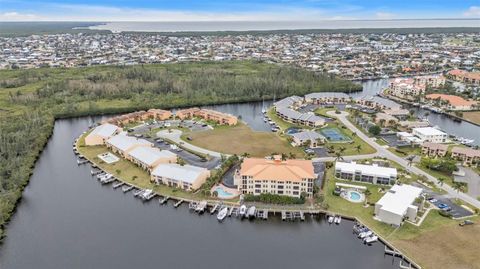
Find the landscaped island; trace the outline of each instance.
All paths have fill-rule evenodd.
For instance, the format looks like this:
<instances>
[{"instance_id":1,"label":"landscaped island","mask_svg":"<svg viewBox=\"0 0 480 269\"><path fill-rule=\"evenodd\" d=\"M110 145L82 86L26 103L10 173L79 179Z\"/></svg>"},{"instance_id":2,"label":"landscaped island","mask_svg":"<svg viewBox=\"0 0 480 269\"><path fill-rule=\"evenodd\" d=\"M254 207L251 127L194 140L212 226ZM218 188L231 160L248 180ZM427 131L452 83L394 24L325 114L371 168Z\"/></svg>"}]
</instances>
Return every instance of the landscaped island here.
<instances>
[{"instance_id":1,"label":"landscaped island","mask_svg":"<svg viewBox=\"0 0 480 269\"><path fill-rule=\"evenodd\" d=\"M4 226L10 217L32 172L35 161L46 144L51 134L55 118L126 112L150 108L167 108L236 102L256 101L271 98L322 91L339 91L348 92L361 90L361 86L345 80L337 79L328 75L317 74L297 68L279 66L256 62L225 62L221 63L203 63L131 66L103 66L83 68L55 69L7 70L0 72L0 178L1 182L0 211L0 232L3 237Z\"/></svg>"}]
</instances>

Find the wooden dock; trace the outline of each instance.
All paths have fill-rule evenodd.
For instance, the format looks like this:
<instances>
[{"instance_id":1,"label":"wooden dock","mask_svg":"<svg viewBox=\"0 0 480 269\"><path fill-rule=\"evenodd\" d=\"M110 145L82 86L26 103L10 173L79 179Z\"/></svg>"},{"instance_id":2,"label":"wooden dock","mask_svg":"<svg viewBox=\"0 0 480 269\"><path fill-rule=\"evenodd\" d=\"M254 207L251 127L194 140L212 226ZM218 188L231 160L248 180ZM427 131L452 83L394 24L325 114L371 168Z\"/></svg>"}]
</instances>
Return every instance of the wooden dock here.
<instances>
[{"instance_id":1,"label":"wooden dock","mask_svg":"<svg viewBox=\"0 0 480 269\"><path fill-rule=\"evenodd\" d=\"M221 204L222 203L217 203L211 208L210 213L210 214L214 214L219 208Z\"/></svg>"},{"instance_id":2,"label":"wooden dock","mask_svg":"<svg viewBox=\"0 0 480 269\"><path fill-rule=\"evenodd\" d=\"M182 199L180 200L178 200L174 205L175 208L177 208L185 201Z\"/></svg>"},{"instance_id":3,"label":"wooden dock","mask_svg":"<svg viewBox=\"0 0 480 269\"><path fill-rule=\"evenodd\" d=\"M130 191L135 187L133 186L128 184L124 184L126 185L122 187L122 191L125 193Z\"/></svg>"},{"instance_id":4,"label":"wooden dock","mask_svg":"<svg viewBox=\"0 0 480 269\"><path fill-rule=\"evenodd\" d=\"M124 185L125 185L125 183L121 181L116 182L118 183L113 184L113 189L116 189Z\"/></svg>"},{"instance_id":5,"label":"wooden dock","mask_svg":"<svg viewBox=\"0 0 480 269\"><path fill-rule=\"evenodd\" d=\"M167 196L162 199L159 199L159 204L162 205L166 203L170 198L171 197Z\"/></svg>"}]
</instances>

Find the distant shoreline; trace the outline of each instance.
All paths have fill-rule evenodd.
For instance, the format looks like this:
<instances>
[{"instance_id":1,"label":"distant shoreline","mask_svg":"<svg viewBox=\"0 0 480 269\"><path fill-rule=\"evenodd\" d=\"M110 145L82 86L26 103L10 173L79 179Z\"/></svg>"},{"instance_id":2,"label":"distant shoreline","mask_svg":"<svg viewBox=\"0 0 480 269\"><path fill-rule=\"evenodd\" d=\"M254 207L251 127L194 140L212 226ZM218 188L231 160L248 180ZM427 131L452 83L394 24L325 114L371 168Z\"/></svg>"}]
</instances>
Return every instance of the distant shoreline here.
<instances>
[{"instance_id":1,"label":"distant shoreline","mask_svg":"<svg viewBox=\"0 0 480 269\"><path fill-rule=\"evenodd\" d=\"M245 21L237 22L233 21L221 22L204 21L196 22L45 22L0 22L0 36L6 37L19 36L25 36L37 34L62 34L66 33L107 34L111 33L138 34L157 34L169 36L227 35L239 35L250 34L254 35L277 34L370 34L391 33L404 34L427 33L480 33L480 19L420 19L416 20L404 19L398 20L348 20L307 22L303 21L278 22L260 21ZM437 26L429 25L436 22ZM407 22L409 27L404 27Z\"/></svg>"}]
</instances>

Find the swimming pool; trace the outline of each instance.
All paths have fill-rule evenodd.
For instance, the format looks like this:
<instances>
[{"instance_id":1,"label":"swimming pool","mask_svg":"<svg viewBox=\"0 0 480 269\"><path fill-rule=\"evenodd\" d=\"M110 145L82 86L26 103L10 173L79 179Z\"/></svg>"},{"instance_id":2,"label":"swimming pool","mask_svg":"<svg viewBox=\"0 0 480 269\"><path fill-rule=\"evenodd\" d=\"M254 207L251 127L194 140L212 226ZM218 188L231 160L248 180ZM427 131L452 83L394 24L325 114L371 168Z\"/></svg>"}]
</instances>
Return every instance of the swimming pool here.
<instances>
[{"instance_id":1,"label":"swimming pool","mask_svg":"<svg viewBox=\"0 0 480 269\"><path fill-rule=\"evenodd\" d=\"M212 189L212 192L215 191L217 192L217 197L221 199L231 199L237 196L237 194L229 192L226 190L221 186L217 186Z\"/></svg>"},{"instance_id":2,"label":"swimming pool","mask_svg":"<svg viewBox=\"0 0 480 269\"><path fill-rule=\"evenodd\" d=\"M107 153L99 154L98 157L106 163L110 164L119 161L119 158L113 154L108 152Z\"/></svg>"},{"instance_id":3,"label":"swimming pool","mask_svg":"<svg viewBox=\"0 0 480 269\"><path fill-rule=\"evenodd\" d=\"M327 128L319 130L321 131L319 132L326 137L328 141L336 142L351 141L351 139L343 134L342 133L338 128Z\"/></svg>"},{"instance_id":4,"label":"swimming pool","mask_svg":"<svg viewBox=\"0 0 480 269\"><path fill-rule=\"evenodd\" d=\"M346 194L346 195L342 196L349 201L355 203L360 203L364 201L365 199L365 195L357 191L353 190L348 190Z\"/></svg>"},{"instance_id":5,"label":"swimming pool","mask_svg":"<svg viewBox=\"0 0 480 269\"><path fill-rule=\"evenodd\" d=\"M300 132L300 129L292 127L291 127L285 130L286 135L287 134L290 135Z\"/></svg>"}]
</instances>

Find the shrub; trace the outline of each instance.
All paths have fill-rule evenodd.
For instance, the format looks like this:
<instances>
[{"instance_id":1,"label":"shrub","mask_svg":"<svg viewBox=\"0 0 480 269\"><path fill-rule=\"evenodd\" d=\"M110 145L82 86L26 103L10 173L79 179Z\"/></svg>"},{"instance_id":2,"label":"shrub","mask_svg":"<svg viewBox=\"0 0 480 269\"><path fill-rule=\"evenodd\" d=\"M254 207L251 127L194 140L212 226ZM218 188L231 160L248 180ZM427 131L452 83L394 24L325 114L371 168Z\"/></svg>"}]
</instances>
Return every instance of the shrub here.
<instances>
[{"instance_id":1,"label":"shrub","mask_svg":"<svg viewBox=\"0 0 480 269\"><path fill-rule=\"evenodd\" d=\"M247 194L244 196L244 200L248 202L258 202L274 204L279 204L283 205L290 204L304 204L305 200L304 196L300 197L300 198L285 196L274 194L267 193L263 193L259 195Z\"/></svg>"}]
</instances>

